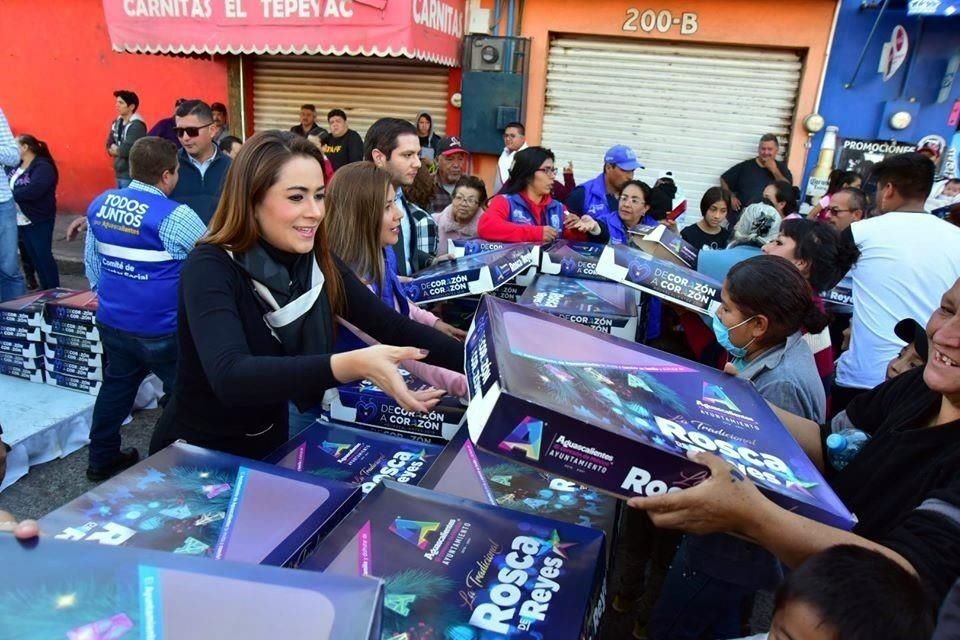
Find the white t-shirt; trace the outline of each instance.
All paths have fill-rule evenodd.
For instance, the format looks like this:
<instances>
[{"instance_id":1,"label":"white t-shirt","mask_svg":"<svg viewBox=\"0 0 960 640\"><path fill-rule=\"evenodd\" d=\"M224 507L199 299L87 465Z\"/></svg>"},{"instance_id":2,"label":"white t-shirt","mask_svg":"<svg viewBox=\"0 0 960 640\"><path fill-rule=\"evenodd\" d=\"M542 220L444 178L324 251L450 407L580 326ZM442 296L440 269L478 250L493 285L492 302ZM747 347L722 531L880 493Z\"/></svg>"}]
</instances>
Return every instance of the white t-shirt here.
<instances>
[{"instance_id":1,"label":"white t-shirt","mask_svg":"<svg viewBox=\"0 0 960 640\"><path fill-rule=\"evenodd\" d=\"M851 226L854 239L862 254L851 272L853 305L850 349L842 354L837 364L836 383L844 387L871 389L884 381L887 364L899 351L903 344L894 334L894 327L901 319L912 318L925 326L934 310L938 308L942 296L960 276L960 228L926 213L908 212L891 212L878 217L856 222Z\"/></svg>"}]
</instances>

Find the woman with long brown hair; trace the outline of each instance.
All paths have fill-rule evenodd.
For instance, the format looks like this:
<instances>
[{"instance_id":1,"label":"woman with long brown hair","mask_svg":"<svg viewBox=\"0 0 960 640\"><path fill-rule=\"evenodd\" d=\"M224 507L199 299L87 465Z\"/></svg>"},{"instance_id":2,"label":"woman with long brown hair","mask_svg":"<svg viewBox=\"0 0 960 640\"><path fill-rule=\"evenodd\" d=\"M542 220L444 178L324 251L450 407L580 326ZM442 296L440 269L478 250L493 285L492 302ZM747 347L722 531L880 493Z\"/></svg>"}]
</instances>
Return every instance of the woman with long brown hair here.
<instances>
[{"instance_id":1,"label":"woman with long brown hair","mask_svg":"<svg viewBox=\"0 0 960 640\"><path fill-rule=\"evenodd\" d=\"M405 410L428 411L437 403L442 391L410 392L397 369L399 360L421 360L456 371L463 371L463 345L431 328L411 321L385 306L328 250L324 202L325 188L320 151L304 139L285 132L270 131L253 136L240 151L227 173L223 194L207 235L186 260L181 277L178 328L180 354L177 383L150 445L153 452L180 438L193 444L260 459L288 439L288 401L303 409L319 404L325 390L356 379L369 379L396 399ZM334 355L335 317L341 317L383 344Z\"/></svg>"},{"instance_id":2,"label":"woman with long brown hair","mask_svg":"<svg viewBox=\"0 0 960 640\"><path fill-rule=\"evenodd\" d=\"M447 324L431 313L418 307L406 298L398 277L396 259L393 247L399 240L400 223L404 213L395 204L396 196L390 173L377 167L371 162L356 162L341 168L331 183L326 202L330 236L330 247L385 304L418 323L429 326L456 339L465 339L465 332ZM467 393L466 379L462 372L454 372L417 361L403 361L402 366L415 376L454 395L465 397ZM347 330L338 334L337 351L344 351L365 346L372 342L369 336L348 323Z\"/></svg>"}]
</instances>

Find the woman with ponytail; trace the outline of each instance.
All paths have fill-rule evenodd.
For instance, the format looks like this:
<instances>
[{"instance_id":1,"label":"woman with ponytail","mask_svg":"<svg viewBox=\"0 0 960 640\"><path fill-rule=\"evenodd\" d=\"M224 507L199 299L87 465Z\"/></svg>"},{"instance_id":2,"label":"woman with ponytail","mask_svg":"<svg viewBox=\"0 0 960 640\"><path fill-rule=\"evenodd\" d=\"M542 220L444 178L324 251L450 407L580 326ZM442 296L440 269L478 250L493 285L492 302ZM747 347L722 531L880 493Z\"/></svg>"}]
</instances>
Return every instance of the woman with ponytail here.
<instances>
[{"instance_id":1,"label":"woman with ponytail","mask_svg":"<svg viewBox=\"0 0 960 640\"><path fill-rule=\"evenodd\" d=\"M52 241L56 210L56 190L58 182L58 170L46 143L29 134L17 136L22 164L10 175L10 184L14 199L22 215L18 217L19 240L25 253L24 262L34 269L41 288L45 289L59 287L59 276L56 262L52 253Z\"/></svg>"}]
</instances>

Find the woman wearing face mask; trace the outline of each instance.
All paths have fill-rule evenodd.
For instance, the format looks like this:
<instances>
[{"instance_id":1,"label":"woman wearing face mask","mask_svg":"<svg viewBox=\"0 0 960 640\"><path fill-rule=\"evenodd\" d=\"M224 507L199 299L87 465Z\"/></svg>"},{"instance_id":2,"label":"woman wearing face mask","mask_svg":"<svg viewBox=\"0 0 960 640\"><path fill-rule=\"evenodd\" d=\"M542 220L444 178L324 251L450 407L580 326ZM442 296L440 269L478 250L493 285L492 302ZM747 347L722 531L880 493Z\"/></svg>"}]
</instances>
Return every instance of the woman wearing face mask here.
<instances>
[{"instance_id":1,"label":"woman wearing face mask","mask_svg":"<svg viewBox=\"0 0 960 640\"><path fill-rule=\"evenodd\" d=\"M534 242L549 243L560 237L565 239L606 243L609 238L607 227L587 215L578 216L567 211L563 204L552 199L550 195L556 173L554 153L542 147L529 147L516 153L508 181L500 193L492 198L479 220L478 227L479 237L485 240L503 242Z\"/></svg>"},{"instance_id":2,"label":"woman wearing face mask","mask_svg":"<svg viewBox=\"0 0 960 640\"><path fill-rule=\"evenodd\" d=\"M482 205L487 199L487 193L485 184L481 179L475 176L463 176L456 182L452 196L452 203L440 212L432 215L438 227L438 245L443 253L447 251L449 240L471 239L477 237L477 228L479 217L483 213Z\"/></svg>"},{"instance_id":3,"label":"woman wearing face mask","mask_svg":"<svg viewBox=\"0 0 960 640\"><path fill-rule=\"evenodd\" d=\"M226 175L223 195L206 235L187 259L182 271L178 315L179 359L175 389L153 436L151 453L180 438L193 444L253 458L263 458L288 438L288 401L303 409L319 404L326 390L351 381L368 378L410 411L430 411L443 391L410 392L396 366L402 360L422 360L455 371L463 371L463 344L431 328L414 322L385 306L328 248L324 201L325 188L320 151L306 140L287 132L269 131L254 135L242 148ZM384 344L344 353L334 353L335 319L342 318Z\"/></svg>"},{"instance_id":4,"label":"woman wearing face mask","mask_svg":"<svg viewBox=\"0 0 960 640\"><path fill-rule=\"evenodd\" d=\"M758 256L737 264L730 270L722 289L722 304L712 322L717 340L730 353L737 376L750 381L768 402L809 420L822 421L826 419L826 400L812 354L799 331L819 332L827 325L827 318L814 304L810 287L797 268L785 259L773 256ZM738 638L741 612L746 599L758 590L775 588L782 576L777 560L764 548L731 536L718 534L687 537L682 544L667 576L662 596L652 615L649 627L653 639Z\"/></svg>"},{"instance_id":5,"label":"woman wearing face mask","mask_svg":"<svg viewBox=\"0 0 960 640\"><path fill-rule=\"evenodd\" d=\"M400 223L403 213L396 205L396 195L389 173L368 162L359 162L342 167L331 183L326 199L328 226L330 233L330 250L348 265L362 282L388 306L414 321L433 328L458 340L465 338L465 333L444 322L429 312L421 309L407 299L398 278L395 253L391 248L399 241ZM400 363L407 371L428 383L459 397L466 397L466 377L462 374L408 359ZM360 329L343 320L348 329L337 335L337 351L342 352L364 347L375 342Z\"/></svg>"},{"instance_id":6,"label":"woman wearing face mask","mask_svg":"<svg viewBox=\"0 0 960 640\"><path fill-rule=\"evenodd\" d=\"M657 526L699 534L730 532L755 541L792 568L816 553L838 545L857 545L884 554L918 577L931 595L930 607L937 608L960 574L960 454L960 279L943 296L927 322L925 340L929 345L927 364L889 380L854 399L830 424L820 424L777 409L776 413L812 462L818 466L837 495L858 520L852 531L845 531L809 519L773 503L748 479L731 474L732 467L713 454L701 453L692 457L710 469L710 478L695 487L655 497L630 499L629 506L647 511ZM871 435L852 461L839 471L827 462L825 440L829 434L850 427ZM690 617L698 617L703 610L690 609Z\"/></svg>"},{"instance_id":7,"label":"woman wearing face mask","mask_svg":"<svg viewBox=\"0 0 960 640\"><path fill-rule=\"evenodd\" d=\"M610 243L621 244L630 243L629 230L640 224L656 225L657 221L648 215L652 190L650 186L641 181L632 180L623 187L619 198L618 219L610 219Z\"/></svg>"}]
</instances>

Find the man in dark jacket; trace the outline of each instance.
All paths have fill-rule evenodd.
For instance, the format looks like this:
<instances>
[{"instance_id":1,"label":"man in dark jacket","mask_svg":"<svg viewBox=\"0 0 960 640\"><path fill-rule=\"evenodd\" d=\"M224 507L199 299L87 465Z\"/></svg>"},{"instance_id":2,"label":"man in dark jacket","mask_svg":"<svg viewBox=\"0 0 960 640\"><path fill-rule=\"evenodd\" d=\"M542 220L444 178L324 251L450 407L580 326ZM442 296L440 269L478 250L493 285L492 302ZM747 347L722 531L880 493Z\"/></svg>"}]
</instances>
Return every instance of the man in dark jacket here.
<instances>
[{"instance_id":1,"label":"man in dark jacket","mask_svg":"<svg viewBox=\"0 0 960 640\"><path fill-rule=\"evenodd\" d=\"M136 93L128 90L118 90L113 93L119 117L113 123L106 142L107 153L113 158L113 165L119 188L125 188L131 182L128 159L130 150L135 142L147 134L146 122L137 112L139 105L139 99Z\"/></svg>"},{"instance_id":2,"label":"man in dark jacket","mask_svg":"<svg viewBox=\"0 0 960 640\"><path fill-rule=\"evenodd\" d=\"M209 224L218 204L227 170L232 160L218 148L214 141L218 131L209 105L201 100L187 100L177 108L175 131L183 147L178 151L179 165L179 180L170 197L194 210L205 225Z\"/></svg>"}]
</instances>

